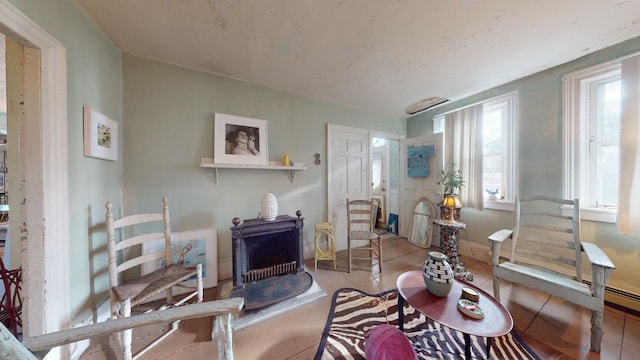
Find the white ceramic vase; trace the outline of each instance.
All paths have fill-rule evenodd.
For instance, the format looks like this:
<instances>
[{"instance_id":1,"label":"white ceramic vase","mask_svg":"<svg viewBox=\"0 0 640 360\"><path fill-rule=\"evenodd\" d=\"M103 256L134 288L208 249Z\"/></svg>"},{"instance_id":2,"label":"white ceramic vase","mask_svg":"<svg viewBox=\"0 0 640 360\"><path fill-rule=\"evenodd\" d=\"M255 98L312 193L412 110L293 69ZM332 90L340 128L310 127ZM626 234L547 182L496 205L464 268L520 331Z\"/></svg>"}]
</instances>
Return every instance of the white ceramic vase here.
<instances>
[{"instance_id":1,"label":"white ceramic vase","mask_svg":"<svg viewBox=\"0 0 640 360\"><path fill-rule=\"evenodd\" d=\"M435 296L444 297L450 292L454 281L454 274L450 265L446 260L448 258L442 253L433 251L428 253L428 257L425 262L423 268L423 277L425 285L430 292Z\"/></svg>"},{"instance_id":2,"label":"white ceramic vase","mask_svg":"<svg viewBox=\"0 0 640 360\"><path fill-rule=\"evenodd\" d=\"M271 221L275 220L278 214L278 205L277 200L274 194L270 193L265 193L262 199L262 213L263 219L267 221Z\"/></svg>"}]
</instances>

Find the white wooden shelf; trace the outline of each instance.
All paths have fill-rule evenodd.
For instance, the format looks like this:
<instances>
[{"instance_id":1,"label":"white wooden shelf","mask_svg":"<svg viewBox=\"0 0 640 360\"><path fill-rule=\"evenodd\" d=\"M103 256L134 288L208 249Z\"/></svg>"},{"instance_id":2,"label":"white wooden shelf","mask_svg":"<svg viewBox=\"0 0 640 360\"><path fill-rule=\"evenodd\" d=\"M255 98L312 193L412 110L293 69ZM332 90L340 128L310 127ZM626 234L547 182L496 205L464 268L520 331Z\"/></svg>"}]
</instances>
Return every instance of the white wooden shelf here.
<instances>
[{"instance_id":1,"label":"white wooden shelf","mask_svg":"<svg viewBox=\"0 0 640 360\"><path fill-rule=\"evenodd\" d=\"M231 169L240 169L263 170L282 170L289 171L290 181L293 186L296 171L300 171L307 170L303 163L298 162L294 162L294 166L284 166L278 161L270 161L270 165L249 165L227 164L215 164L213 158L201 158L200 168L211 168L215 169L216 187L218 186L218 177L219 179L218 169L226 168Z\"/></svg>"}]
</instances>

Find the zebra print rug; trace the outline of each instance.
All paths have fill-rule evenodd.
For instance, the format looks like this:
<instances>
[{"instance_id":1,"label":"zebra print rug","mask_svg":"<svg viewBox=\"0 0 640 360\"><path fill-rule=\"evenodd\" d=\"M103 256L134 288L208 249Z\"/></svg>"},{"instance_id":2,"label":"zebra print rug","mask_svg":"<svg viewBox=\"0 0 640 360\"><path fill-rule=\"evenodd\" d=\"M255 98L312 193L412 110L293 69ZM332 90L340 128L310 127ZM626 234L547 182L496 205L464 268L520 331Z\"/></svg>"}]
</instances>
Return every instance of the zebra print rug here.
<instances>
[{"instance_id":1,"label":"zebra print rug","mask_svg":"<svg viewBox=\"0 0 640 360\"><path fill-rule=\"evenodd\" d=\"M387 323L398 326L397 300L398 292L394 289L376 295L368 294L356 289L342 288L335 292L327 321L322 338L315 356L315 360L342 359L365 359L364 348L364 337L369 330L377 325ZM440 325L426 317L405 302L404 315L404 331L421 359L464 359L464 343L463 334ZM527 359L540 360L540 358L523 343L514 330L510 334L494 339L491 349L490 359ZM486 339L472 336L471 353L474 359L486 359Z\"/></svg>"}]
</instances>

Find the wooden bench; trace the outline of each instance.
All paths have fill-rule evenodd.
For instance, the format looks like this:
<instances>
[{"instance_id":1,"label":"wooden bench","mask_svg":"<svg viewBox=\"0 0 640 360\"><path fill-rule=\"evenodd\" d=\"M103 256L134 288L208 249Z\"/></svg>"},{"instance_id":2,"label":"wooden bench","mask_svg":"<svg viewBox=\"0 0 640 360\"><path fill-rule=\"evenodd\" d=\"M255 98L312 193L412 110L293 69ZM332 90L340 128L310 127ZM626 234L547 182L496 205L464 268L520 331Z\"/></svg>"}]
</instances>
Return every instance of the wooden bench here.
<instances>
[{"instance_id":1,"label":"wooden bench","mask_svg":"<svg viewBox=\"0 0 640 360\"><path fill-rule=\"evenodd\" d=\"M514 283L535 289L587 308L592 311L591 326L591 349L599 353L603 331L604 297L605 284L614 265L605 253L596 244L580 242L580 218L579 201L559 199L543 196L536 196L516 200L513 230L501 230L488 237L492 257L494 296L500 301L499 279L504 279ZM583 252L591 265L591 283L583 281L581 261ZM511 247L507 261L501 261L501 244L511 238Z\"/></svg>"},{"instance_id":2,"label":"wooden bench","mask_svg":"<svg viewBox=\"0 0 640 360\"><path fill-rule=\"evenodd\" d=\"M133 315L127 317L107 320L102 322L27 338L20 343L7 328L0 324L0 358L10 360L32 360L43 358L49 350L55 347L98 336L115 333L138 326L170 322L210 316L216 316L212 334L212 338L217 338L218 342L219 359L233 360L233 355L231 329L231 314L239 312L244 304L244 298L231 298L227 299L190 304L165 310Z\"/></svg>"}]
</instances>

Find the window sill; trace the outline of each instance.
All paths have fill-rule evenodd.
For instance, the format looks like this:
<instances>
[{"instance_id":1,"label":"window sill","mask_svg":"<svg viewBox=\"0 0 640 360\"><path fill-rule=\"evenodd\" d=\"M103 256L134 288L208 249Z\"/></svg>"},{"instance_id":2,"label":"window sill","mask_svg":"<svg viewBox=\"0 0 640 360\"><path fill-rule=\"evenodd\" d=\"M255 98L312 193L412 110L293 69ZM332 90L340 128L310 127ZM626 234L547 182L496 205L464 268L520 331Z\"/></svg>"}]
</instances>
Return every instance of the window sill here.
<instances>
[{"instance_id":1,"label":"window sill","mask_svg":"<svg viewBox=\"0 0 640 360\"><path fill-rule=\"evenodd\" d=\"M593 208L582 208L580 216L582 220L586 220L602 222L611 223L616 223L617 211L613 209Z\"/></svg>"},{"instance_id":2,"label":"window sill","mask_svg":"<svg viewBox=\"0 0 640 360\"><path fill-rule=\"evenodd\" d=\"M484 201L484 208L486 209L490 209L508 211L513 211L514 209L514 204L513 202L501 201Z\"/></svg>"}]
</instances>

